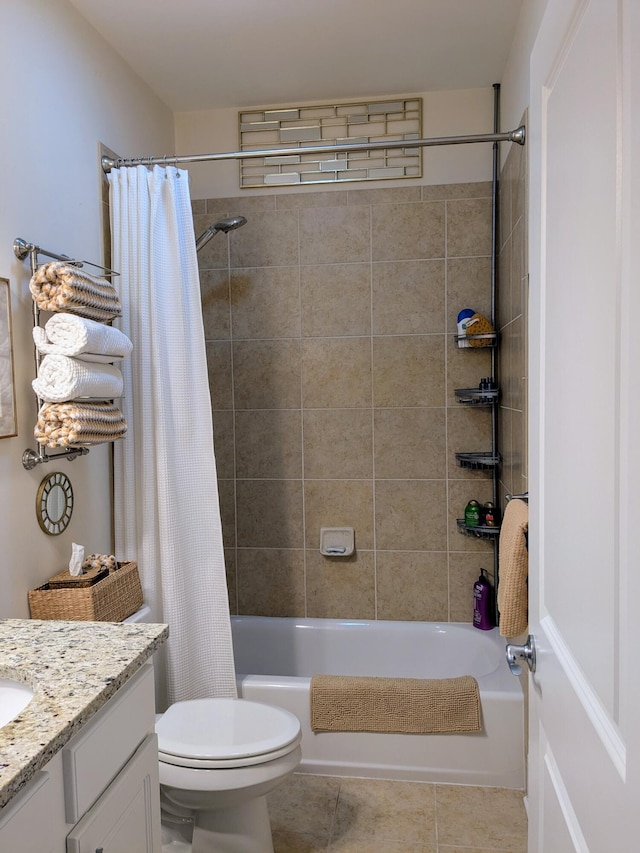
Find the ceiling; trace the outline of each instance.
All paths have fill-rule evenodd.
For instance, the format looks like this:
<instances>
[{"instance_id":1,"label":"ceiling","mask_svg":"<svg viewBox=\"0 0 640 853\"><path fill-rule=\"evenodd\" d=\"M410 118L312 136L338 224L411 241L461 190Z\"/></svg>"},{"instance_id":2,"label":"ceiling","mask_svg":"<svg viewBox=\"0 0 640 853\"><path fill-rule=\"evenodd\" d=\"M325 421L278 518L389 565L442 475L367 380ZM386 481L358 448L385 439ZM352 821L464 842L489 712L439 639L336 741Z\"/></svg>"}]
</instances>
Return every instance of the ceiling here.
<instances>
[{"instance_id":1,"label":"ceiling","mask_svg":"<svg viewBox=\"0 0 640 853\"><path fill-rule=\"evenodd\" d=\"M291 0L88 0L69 0L154 91L174 112L350 99L443 90L483 87L500 82L523 0Z\"/></svg>"}]
</instances>

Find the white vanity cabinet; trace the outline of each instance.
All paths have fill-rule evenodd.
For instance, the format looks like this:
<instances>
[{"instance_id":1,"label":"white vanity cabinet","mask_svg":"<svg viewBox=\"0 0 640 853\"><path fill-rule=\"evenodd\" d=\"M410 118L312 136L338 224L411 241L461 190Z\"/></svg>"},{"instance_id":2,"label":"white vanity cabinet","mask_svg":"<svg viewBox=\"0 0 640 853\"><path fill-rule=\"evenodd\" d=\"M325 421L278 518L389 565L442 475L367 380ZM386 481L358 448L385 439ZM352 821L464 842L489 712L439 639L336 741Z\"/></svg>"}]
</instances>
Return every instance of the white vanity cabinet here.
<instances>
[{"instance_id":1,"label":"white vanity cabinet","mask_svg":"<svg viewBox=\"0 0 640 853\"><path fill-rule=\"evenodd\" d=\"M0 813L0 853L102 853L161 853L157 741L155 733L153 664L147 663L121 688Z\"/></svg>"}]
</instances>

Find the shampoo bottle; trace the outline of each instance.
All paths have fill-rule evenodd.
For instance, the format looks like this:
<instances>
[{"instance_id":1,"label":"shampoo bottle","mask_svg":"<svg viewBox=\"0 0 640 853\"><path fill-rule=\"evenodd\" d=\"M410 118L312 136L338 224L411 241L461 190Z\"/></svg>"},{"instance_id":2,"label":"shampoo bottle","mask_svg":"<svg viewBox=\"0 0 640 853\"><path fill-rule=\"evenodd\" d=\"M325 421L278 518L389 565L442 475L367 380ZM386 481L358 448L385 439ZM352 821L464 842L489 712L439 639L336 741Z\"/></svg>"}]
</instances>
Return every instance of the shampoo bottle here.
<instances>
[{"instance_id":1,"label":"shampoo bottle","mask_svg":"<svg viewBox=\"0 0 640 853\"><path fill-rule=\"evenodd\" d=\"M493 588L488 578L485 570L481 568L478 580L474 583L473 590L474 602L473 623L476 628L483 630L489 630L493 628L495 624L493 603L494 599L493 592Z\"/></svg>"}]
</instances>

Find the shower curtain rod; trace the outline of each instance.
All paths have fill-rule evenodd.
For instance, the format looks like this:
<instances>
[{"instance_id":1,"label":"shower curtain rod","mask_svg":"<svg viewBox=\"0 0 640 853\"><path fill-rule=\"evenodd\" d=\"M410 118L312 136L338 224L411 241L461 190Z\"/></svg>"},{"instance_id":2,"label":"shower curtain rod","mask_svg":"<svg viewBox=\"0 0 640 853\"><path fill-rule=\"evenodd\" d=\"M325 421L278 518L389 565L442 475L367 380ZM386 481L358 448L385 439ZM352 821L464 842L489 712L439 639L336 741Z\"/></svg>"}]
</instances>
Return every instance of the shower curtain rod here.
<instances>
[{"instance_id":1,"label":"shower curtain rod","mask_svg":"<svg viewBox=\"0 0 640 853\"><path fill-rule=\"evenodd\" d=\"M147 166L160 165L175 165L197 162L252 159L266 157L311 154L345 153L351 151L361 151L440 146L458 144L509 142L524 145L526 133L523 125L514 130L503 133L497 133L427 138L413 140L399 140L362 143L350 143L342 145L325 145L305 147L296 147L227 152L197 155L171 155L130 158L118 158L114 159L104 156L101 161L104 172L108 172L113 168L124 166L143 165Z\"/></svg>"}]
</instances>

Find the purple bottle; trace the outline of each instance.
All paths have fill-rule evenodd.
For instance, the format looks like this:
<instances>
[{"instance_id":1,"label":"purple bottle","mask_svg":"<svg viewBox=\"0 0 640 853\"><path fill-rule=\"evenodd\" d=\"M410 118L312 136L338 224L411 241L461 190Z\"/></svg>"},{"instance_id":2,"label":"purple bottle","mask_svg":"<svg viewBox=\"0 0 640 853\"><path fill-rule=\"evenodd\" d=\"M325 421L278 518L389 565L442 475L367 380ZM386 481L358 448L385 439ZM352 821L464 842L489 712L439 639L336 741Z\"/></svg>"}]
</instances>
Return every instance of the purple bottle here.
<instances>
[{"instance_id":1,"label":"purple bottle","mask_svg":"<svg viewBox=\"0 0 640 853\"><path fill-rule=\"evenodd\" d=\"M490 630L495 626L493 602L494 598L493 594L494 590L488 578L485 570L481 567L479 579L474 583L473 589L474 601L473 626L481 630Z\"/></svg>"}]
</instances>

